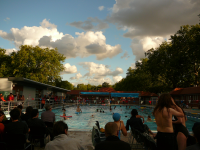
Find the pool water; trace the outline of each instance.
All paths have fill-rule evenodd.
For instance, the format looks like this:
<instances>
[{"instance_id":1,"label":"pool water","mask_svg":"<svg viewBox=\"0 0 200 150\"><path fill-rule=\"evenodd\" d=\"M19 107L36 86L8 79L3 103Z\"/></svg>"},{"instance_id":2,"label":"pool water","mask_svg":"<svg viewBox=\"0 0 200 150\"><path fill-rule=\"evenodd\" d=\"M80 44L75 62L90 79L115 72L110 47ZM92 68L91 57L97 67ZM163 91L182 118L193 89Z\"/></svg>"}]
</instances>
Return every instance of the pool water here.
<instances>
[{"instance_id":1,"label":"pool water","mask_svg":"<svg viewBox=\"0 0 200 150\"><path fill-rule=\"evenodd\" d=\"M148 114L149 115L150 115L153 121L154 118L152 114L153 108L147 107L145 108L147 109L141 109L141 107L139 106L130 106L130 108L125 106L116 105L116 106L115 110L113 104L112 106L112 110L111 112L109 106L103 105L98 105L100 106L94 105L96 106L89 105L80 106L81 110L82 108L82 113L78 114L75 114L76 110L76 106L66 107L66 116L71 116L73 117L67 120L64 120L68 125L68 128L71 130L91 130L93 126L94 126L96 121L99 121L101 127L105 128L104 127L107 122L113 122L112 114L115 113L119 113L121 116L121 121L122 119L125 125L126 125L127 120L131 117L131 111L132 109L136 109L138 110L138 114L144 117L145 118L145 122L152 131L156 131L157 130L157 126L155 122L146 122ZM55 110L51 110L56 114L56 121L63 120L63 119L60 115L62 116L63 114L62 109L53 109ZM192 127L195 122L194 120L188 120L186 123L186 125L188 129L191 133L192 130ZM101 107L104 111L104 113L97 112L96 109L100 109ZM94 117L90 117L93 115L94 115Z\"/></svg>"}]
</instances>

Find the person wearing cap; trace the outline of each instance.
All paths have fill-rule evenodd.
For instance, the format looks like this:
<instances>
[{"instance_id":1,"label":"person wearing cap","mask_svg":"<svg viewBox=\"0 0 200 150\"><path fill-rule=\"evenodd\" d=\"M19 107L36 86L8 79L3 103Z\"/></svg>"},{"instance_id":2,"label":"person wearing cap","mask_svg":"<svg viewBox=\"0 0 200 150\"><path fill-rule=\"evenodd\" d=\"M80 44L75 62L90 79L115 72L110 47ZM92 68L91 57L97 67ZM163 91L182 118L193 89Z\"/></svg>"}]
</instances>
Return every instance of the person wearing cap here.
<instances>
[{"instance_id":1,"label":"person wearing cap","mask_svg":"<svg viewBox=\"0 0 200 150\"><path fill-rule=\"evenodd\" d=\"M125 136L127 136L127 131L123 122L123 121L120 120L121 117L119 113L114 113L113 115L113 119L116 124L117 124L118 128L118 136L120 140L121 131L120 133L121 130L123 132L121 133Z\"/></svg>"},{"instance_id":2,"label":"person wearing cap","mask_svg":"<svg viewBox=\"0 0 200 150\"><path fill-rule=\"evenodd\" d=\"M118 137L118 127L116 123L112 122L108 122L105 126L105 133L106 139L105 141L101 141L101 142L95 145L95 150L131 150L130 144L126 143L127 142L121 141Z\"/></svg>"}]
</instances>

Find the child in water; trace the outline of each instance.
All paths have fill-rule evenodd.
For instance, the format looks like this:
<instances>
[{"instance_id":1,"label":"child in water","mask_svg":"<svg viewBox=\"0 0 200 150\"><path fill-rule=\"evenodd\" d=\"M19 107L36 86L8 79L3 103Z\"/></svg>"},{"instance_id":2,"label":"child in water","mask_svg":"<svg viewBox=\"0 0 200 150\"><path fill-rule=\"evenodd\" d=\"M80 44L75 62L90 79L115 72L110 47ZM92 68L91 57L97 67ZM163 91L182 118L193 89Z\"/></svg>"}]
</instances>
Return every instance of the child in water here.
<instances>
[{"instance_id":1,"label":"child in water","mask_svg":"<svg viewBox=\"0 0 200 150\"><path fill-rule=\"evenodd\" d=\"M69 119L64 112L63 115L64 120L65 120Z\"/></svg>"},{"instance_id":2,"label":"child in water","mask_svg":"<svg viewBox=\"0 0 200 150\"><path fill-rule=\"evenodd\" d=\"M149 116L148 115L147 121L152 121L151 117Z\"/></svg>"}]
</instances>

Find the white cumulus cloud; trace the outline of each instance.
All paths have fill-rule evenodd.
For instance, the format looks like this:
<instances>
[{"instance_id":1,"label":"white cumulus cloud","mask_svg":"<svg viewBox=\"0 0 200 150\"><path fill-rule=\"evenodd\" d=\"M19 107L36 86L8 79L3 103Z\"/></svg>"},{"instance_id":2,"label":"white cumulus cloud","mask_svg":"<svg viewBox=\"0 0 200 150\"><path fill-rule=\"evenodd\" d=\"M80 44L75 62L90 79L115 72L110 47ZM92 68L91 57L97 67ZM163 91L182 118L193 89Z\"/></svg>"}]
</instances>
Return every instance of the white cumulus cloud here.
<instances>
[{"instance_id":1,"label":"white cumulus cloud","mask_svg":"<svg viewBox=\"0 0 200 150\"><path fill-rule=\"evenodd\" d=\"M121 76L114 76L113 79L114 84L115 83L120 81L123 77Z\"/></svg>"},{"instance_id":2,"label":"white cumulus cloud","mask_svg":"<svg viewBox=\"0 0 200 150\"><path fill-rule=\"evenodd\" d=\"M11 19L7 17L7 18L3 20L5 21L9 21Z\"/></svg>"},{"instance_id":3,"label":"white cumulus cloud","mask_svg":"<svg viewBox=\"0 0 200 150\"><path fill-rule=\"evenodd\" d=\"M97 8L101 11L104 10L105 7L104 6L100 6Z\"/></svg>"},{"instance_id":4,"label":"white cumulus cloud","mask_svg":"<svg viewBox=\"0 0 200 150\"><path fill-rule=\"evenodd\" d=\"M87 80L89 84L94 85L98 86L96 85L102 85L102 83L106 82L110 84L111 86L113 83L113 81L108 77L106 77L102 78L104 77L100 78L96 79L98 78L89 78L85 80Z\"/></svg>"},{"instance_id":5,"label":"white cumulus cloud","mask_svg":"<svg viewBox=\"0 0 200 150\"><path fill-rule=\"evenodd\" d=\"M123 69L121 68L117 68L113 71L110 70L107 65L101 64L97 64L93 62L82 62L78 64L80 65L85 69L88 71L84 76L88 77L92 77L92 76L97 79L100 78L107 76L116 76L123 73Z\"/></svg>"},{"instance_id":6,"label":"white cumulus cloud","mask_svg":"<svg viewBox=\"0 0 200 150\"><path fill-rule=\"evenodd\" d=\"M74 64L72 67L69 63L65 63L67 64L64 64L64 71L61 72L61 74L72 74L77 72L77 68Z\"/></svg>"},{"instance_id":7,"label":"white cumulus cloud","mask_svg":"<svg viewBox=\"0 0 200 150\"><path fill-rule=\"evenodd\" d=\"M78 79L77 80L83 76L79 73L77 74L73 77L69 78L72 80Z\"/></svg>"},{"instance_id":8,"label":"white cumulus cloud","mask_svg":"<svg viewBox=\"0 0 200 150\"><path fill-rule=\"evenodd\" d=\"M83 57L87 57L93 55L95 55L97 60L101 60L107 58L111 58L117 55L122 52L121 45L117 45L113 46L106 44L106 38L101 31L96 32L90 31L81 33L77 32L75 37L69 34L64 34L61 32L57 31L57 26L49 22L48 20L44 19L40 24L42 25L40 26L34 26L30 27L24 26L24 27L20 29L16 28L11 28L9 33L0 30L0 36L3 38L13 42L15 45L16 49L18 49L20 45L31 45L35 46L38 45L42 47L47 47L56 48L57 46L59 52L63 54L68 58Z\"/></svg>"},{"instance_id":9,"label":"white cumulus cloud","mask_svg":"<svg viewBox=\"0 0 200 150\"><path fill-rule=\"evenodd\" d=\"M199 22L197 15L199 14L200 2L199 0L151 0L153 1L145 0L116 0L116 2L113 6L111 10L111 14L107 18L108 22L116 24L118 29L121 29L127 31L124 35L124 37L131 38L132 40L131 46L133 54L136 56L136 60L139 60L140 58L144 58L144 52L150 48L159 46L164 39L169 39L169 35L174 34L178 29L179 31L180 26L190 24L188 25L198 24Z\"/></svg>"},{"instance_id":10,"label":"white cumulus cloud","mask_svg":"<svg viewBox=\"0 0 200 150\"><path fill-rule=\"evenodd\" d=\"M16 52L17 51L14 47L13 49L6 49L6 55L10 55L12 52Z\"/></svg>"}]
</instances>

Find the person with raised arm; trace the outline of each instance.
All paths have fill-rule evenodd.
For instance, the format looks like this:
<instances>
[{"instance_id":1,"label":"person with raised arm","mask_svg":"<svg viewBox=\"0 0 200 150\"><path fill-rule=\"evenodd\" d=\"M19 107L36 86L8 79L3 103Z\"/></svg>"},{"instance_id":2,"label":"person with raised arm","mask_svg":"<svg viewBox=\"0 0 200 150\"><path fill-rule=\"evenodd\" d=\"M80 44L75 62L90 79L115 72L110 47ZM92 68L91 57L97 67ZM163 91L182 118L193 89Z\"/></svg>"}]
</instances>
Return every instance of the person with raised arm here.
<instances>
[{"instance_id":1,"label":"person with raised arm","mask_svg":"<svg viewBox=\"0 0 200 150\"><path fill-rule=\"evenodd\" d=\"M174 101L170 94L162 94L159 98L158 102L155 108L154 107L153 115L155 116L155 120L157 125L157 131L158 131L156 136L157 140L157 150L175 150L176 148L176 138L174 133L172 121L172 117L173 115L177 117L184 117L184 115L180 107L177 106ZM176 110L174 109L175 107L176 109Z\"/></svg>"}]
</instances>

